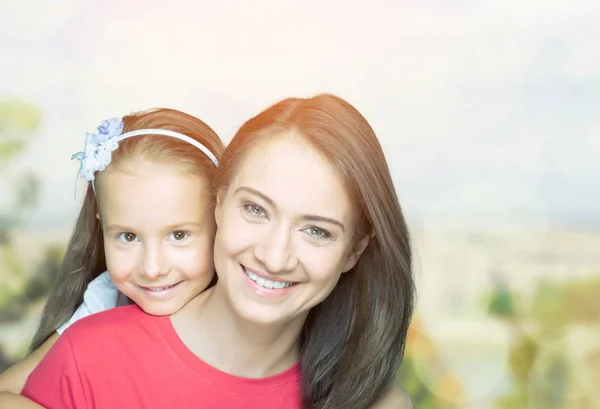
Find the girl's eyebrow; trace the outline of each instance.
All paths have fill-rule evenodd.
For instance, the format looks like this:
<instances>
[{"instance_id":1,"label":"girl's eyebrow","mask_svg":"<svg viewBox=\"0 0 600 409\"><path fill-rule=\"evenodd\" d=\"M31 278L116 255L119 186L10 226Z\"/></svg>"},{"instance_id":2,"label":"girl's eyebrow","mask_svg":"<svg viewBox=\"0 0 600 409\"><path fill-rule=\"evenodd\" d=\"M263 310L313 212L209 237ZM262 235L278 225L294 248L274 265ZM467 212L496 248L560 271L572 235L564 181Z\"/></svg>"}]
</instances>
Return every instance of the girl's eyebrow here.
<instances>
[{"instance_id":1,"label":"girl's eyebrow","mask_svg":"<svg viewBox=\"0 0 600 409\"><path fill-rule=\"evenodd\" d=\"M106 227L107 230L131 231L136 229L126 226L117 224L111 224Z\"/></svg>"},{"instance_id":2,"label":"girl's eyebrow","mask_svg":"<svg viewBox=\"0 0 600 409\"><path fill-rule=\"evenodd\" d=\"M182 222L176 223L166 226L164 230L168 231L180 229L184 227L200 227L203 225L198 222L193 222ZM112 224L107 226L107 230L131 231L136 230L135 228L130 227L118 224Z\"/></svg>"}]
</instances>

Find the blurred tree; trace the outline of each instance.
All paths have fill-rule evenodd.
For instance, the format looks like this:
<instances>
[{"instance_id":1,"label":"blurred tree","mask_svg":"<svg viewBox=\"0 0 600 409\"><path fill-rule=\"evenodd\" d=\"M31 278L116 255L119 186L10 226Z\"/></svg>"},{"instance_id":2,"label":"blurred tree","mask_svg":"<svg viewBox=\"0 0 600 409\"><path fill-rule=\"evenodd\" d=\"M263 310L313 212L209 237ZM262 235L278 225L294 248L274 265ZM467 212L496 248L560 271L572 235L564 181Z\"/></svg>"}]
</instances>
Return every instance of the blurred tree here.
<instances>
[{"instance_id":1,"label":"blurred tree","mask_svg":"<svg viewBox=\"0 0 600 409\"><path fill-rule=\"evenodd\" d=\"M0 175L0 191L2 191L2 199L0 199L0 246L7 246L10 240L9 236L11 231L21 225L29 211L37 205L39 194L39 179L32 173L21 167L16 174L10 172L9 165L13 165L35 135L41 119L41 114L38 108L26 102L15 100L0 100Z\"/></svg>"},{"instance_id":2,"label":"blurred tree","mask_svg":"<svg viewBox=\"0 0 600 409\"><path fill-rule=\"evenodd\" d=\"M571 367L569 360L569 349L560 335L568 334L570 328L597 328L600 324L600 276L596 275L585 279L562 283L541 281L527 303L522 303L522 309L516 309L509 300L519 299L518 295L510 292L507 288L496 288L488 299L489 303L486 309L489 314L506 322L514 327L516 336L510 351L509 366L514 388L511 394L498 399L496 407L503 409L527 407L533 409L566 409L583 408L593 398L584 394L577 400L568 401L565 397L573 395L574 381L574 372L581 369ZM600 360L589 363L594 369L600 373ZM546 344L542 360L540 340L545 340ZM529 331L521 330L525 325ZM547 343L551 341L551 349Z\"/></svg>"},{"instance_id":3,"label":"blurred tree","mask_svg":"<svg viewBox=\"0 0 600 409\"><path fill-rule=\"evenodd\" d=\"M14 100L0 100L0 251L0 270L4 279L1 286L0 297L0 317L5 315L6 309L19 295L22 285L14 285L15 279L21 277L21 281L26 277L27 269L15 250L10 234L23 225L31 211L37 206L39 195L39 179L33 172L29 172L19 159L28 145L34 138L41 119L41 114L38 108L28 102Z\"/></svg>"},{"instance_id":4,"label":"blurred tree","mask_svg":"<svg viewBox=\"0 0 600 409\"><path fill-rule=\"evenodd\" d=\"M64 249L59 246L49 246L44 252L42 259L37 263L29 277L22 291L17 292L13 292L3 298L0 294L0 322L15 321L21 318L23 314L27 311L28 306L39 301L44 299L47 295L53 281L58 274L64 254Z\"/></svg>"},{"instance_id":5,"label":"blurred tree","mask_svg":"<svg viewBox=\"0 0 600 409\"><path fill-rule=\"evenodd\" d=\"M398 375L398 379L411 398L414 408L425 409L458 409L463 396L461 387L457 379L448 369L444 367L434 346L425 333L417 315L413 320L410 328L404 361ZM416 365L425 370L418 372ZM437 395L432 389L439 393ZM426 376L426 381L422 378Z\"/></svg>"},{"instance_id":6,"label":"blurred tree","mask_svg":"<svg viewBox=\"0 0 600 409\"><path fill-rule=\"evenodd\" d=\"M583 280L576 280L564 283L541 282L538 286L531 305L530 318L541 324L543 328L552 331L567 324L594 325L600 324L600 290L600 273Z\"/></svg>"},{"instance_id":7,"label":"blurred tree","mask_svg":"<svg viewBox=\"0 0 600 409\"><path fill-rule=\"evenodd\" d=\"M488 297L487 313L499 319L513 321L518 318L516 303L516 296L511 292L509 287L505 280L503 275L499 273L493 274L494 280L494 289Z\"/></svg>"},{"instance_id":8,"label":"blurred tree","mask_svg":"<svg viewBox=\"0 0 600 409\"><path fill-rule=\"evenodd\" d=\"M10 362L5 353L4 352L2 345L0 345L0 372L6 368L10 366Z\"/></svg>"},{"instance_id":9,"label":"blurred tree","mask_svg":"<svg viewBox=\"0 0 600 409\"><path fill-rule=\"evenodd\" d=\"M13 99L0 100L0 313L0 323L10 321L19 321L27 314L31 305L44 299L54 278L57 274L64 252L60 246L52 246L44 250L41 260L22 260L16 250L13 239L14 233L24 226L32 210L36 208L39 200L40 182L38 176L28 168L21 158L37 134L37 130L41 122L41 112L36 106L24 101ZM0 338L0 371L20 357L8 356L3 353L2 340ZM24 339L24 352L28 342Z\"/></svg>"},{"instance_id":10,"label":"blurred tree","mask_svg":"<svg viewBox=\"0 0 600 409\"><path fill-rule=\"evenodd\" d=\"M16 155L22 151L34 136L34 132L37 130L41 120L41 114L38 108L27 102L11 99L13 100L0 100L0 165L8 163L14 159Z\"/></svg>"}]
</instances>

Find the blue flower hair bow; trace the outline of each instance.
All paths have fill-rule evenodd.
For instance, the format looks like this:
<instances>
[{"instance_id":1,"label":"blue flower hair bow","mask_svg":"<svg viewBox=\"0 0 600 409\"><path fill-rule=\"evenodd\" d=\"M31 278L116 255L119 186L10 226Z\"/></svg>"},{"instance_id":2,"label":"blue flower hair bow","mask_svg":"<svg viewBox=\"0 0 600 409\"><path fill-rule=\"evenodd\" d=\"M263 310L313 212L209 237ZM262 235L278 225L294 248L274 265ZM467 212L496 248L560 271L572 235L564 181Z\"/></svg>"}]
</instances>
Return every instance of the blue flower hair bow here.
<instances>
[{"instance_id":1,"label":"blue flower hair bow","mask_svg":"<svg viewBox=\"0 0 600 409\"><path fill-rule=\"evenodd\" d=\"M122 134L123 128L123 122L122 118L114 118L104 121L97 127L97 131L93 134L87 133L86 136L84 151L74 154L71 159L78 159L80 162L80 168L77 177L82 175L86 181L93 181L95 178L94 173L98 171L103 171L111 161L112 153L118 146L118 137Z\"/></svg>"}]
</instances>

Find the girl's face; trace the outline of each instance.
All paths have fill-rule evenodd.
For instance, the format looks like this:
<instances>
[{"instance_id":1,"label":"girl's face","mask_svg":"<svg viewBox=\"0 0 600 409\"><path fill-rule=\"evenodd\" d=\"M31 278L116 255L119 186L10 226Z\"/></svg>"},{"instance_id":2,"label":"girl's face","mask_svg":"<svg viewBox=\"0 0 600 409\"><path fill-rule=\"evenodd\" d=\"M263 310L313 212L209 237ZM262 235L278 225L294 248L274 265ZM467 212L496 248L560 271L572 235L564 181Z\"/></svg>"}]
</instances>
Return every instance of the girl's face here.
<instances>
[{"instance_id":1,"label":"girl's face","mask_svg":"<svg viewBox=\"0 0 600 409\"><path fill-rule=\"evenodd\" d=\"M111 278L116 287L146 312L155 315L169 315L177 311L207 287L213 277L214 272L212 255L215 227L208 181L203 178L184 173L172 168L143 161L137 161L130 172L117 169L106 170L99 178L99 199L107 267Z\"/></svg>"},{"instance_id":2,"label":"girl's face","mask_svg":"<svg viewBox=\"0 0 600 409\"><path fill-rule=\"evenodd\" d=\"M303 323L309 310L327 297L335 287L341 275L353 267L368 243L368 238L356 241L353 230L354 220L352 204L343 185L332 168L307 143L292 136L282 135L250 151L228 188L219 198L216 210L218 228L215 243L215 265L219 278L215 292L225 296L235 313L245 319L256 323L267 324Z\"/></svg>"}]
</instances>

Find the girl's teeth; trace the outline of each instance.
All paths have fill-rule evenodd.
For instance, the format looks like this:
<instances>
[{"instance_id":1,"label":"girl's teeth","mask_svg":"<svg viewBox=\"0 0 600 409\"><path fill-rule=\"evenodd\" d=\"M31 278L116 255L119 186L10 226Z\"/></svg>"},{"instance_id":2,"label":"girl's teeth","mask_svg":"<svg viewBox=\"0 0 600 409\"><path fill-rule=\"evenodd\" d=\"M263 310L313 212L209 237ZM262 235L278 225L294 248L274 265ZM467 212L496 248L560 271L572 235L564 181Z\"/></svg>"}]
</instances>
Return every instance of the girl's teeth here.
<instances>
[{"instance_id":1,"label":"girl's teeth","mask_svg":"<svg viewBox=\"0 0 600 409\"><path fill-rule=\"evenodd\" d=\"M294 283L289 283L273 281L267 280L259 276L245 268L244 269L246 275L260 286L269 289L281 289L286 288L292 285Z\"/></svg>"},{"instance_id":2,"label":"girl's teeth","mask_svg":"<svg viewBox=\"0 0 600 409\"><path fill-rule=\"evenodd\" d=\"M153 288L149 288L150 291L157 292L162 291L171 287L172 286L165 286L167 287Z\"/></svg>"}]
</instances>

